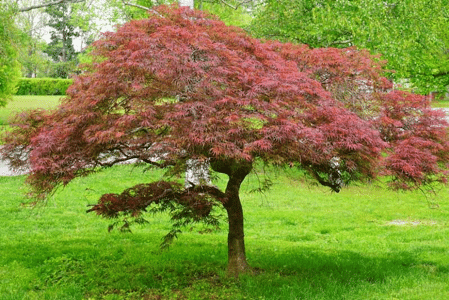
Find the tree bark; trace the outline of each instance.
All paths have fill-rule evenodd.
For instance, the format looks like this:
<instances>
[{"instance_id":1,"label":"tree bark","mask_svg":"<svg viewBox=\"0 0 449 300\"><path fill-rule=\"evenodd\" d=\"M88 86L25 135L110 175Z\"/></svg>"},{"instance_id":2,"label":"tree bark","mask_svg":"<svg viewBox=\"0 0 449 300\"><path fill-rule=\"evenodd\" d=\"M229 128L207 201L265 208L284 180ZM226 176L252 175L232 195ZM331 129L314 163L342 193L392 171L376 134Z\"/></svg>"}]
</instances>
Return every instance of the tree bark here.
<instances>
[{"instance_id":1,"label":"tree bark","mask_svg":"<svg viewBox=\"0 0 449 300\"><path fill-rule=\"evenodd\" d=\"M244 240L244 226L243 211L239 195L240 182L234 179L230 179L226 193L228 196L228 200L224 205L228 215L229 230L228 235L228 275L236 277L242 273L247 272L251 269L246 259L246 256Z\"/></svg>"},{"instance_id":2,"label":"tree bark","mask_svg":"<svg viewBox=\"0 0 449 300\"><path fill-rule=\"evenodd\" d=\"M252 164L247 162L227 161L221 161L220 163L214 162L211 165L215 171L227 174L230 177L225 192L227 200L223 205L227 212L228 216L229 229L228 236L228 275L237 277L242 273L253 271L247 262L244 241L244 224L243 211L239 195L239 192L241 184L252 168Z\"/></svg>"},{"instance_id":3,"label":"tree bark","mask_svg":"<svg viewBox=\"0 0 449 300\"><path fill-rule=\"evenodd\" d=\"M185 176L185 188L189 188L194 186L203 185L213 185L210 178L209 167L209 163L206 161L202 161L195 159L189 159L186 164L187 166Z\"/></svg>"}]
</instances>

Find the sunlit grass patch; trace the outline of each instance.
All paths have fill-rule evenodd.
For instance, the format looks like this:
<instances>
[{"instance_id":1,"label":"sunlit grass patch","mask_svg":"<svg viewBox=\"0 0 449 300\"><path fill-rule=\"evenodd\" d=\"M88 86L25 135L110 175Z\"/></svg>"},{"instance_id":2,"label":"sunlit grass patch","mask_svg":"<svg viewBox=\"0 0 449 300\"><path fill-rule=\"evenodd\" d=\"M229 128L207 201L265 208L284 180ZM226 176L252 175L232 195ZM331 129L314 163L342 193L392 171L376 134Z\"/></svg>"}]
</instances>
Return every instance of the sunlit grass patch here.
<instances>
[{"instance_id":1,"label":"sunlit grass patch","mask_svg":"<svg viewBox=\"0 0 449 300\"><path fill-rule=\"evenodd\" d=\"M55 108L59 103L60 96L39 96L33 95L31 96L14 96L12 101L9 101L5 107L0 107L0 125L6 125L9 117L15 113L25 110L38 108L49 109Z\"/></svg>"}]
</instances>

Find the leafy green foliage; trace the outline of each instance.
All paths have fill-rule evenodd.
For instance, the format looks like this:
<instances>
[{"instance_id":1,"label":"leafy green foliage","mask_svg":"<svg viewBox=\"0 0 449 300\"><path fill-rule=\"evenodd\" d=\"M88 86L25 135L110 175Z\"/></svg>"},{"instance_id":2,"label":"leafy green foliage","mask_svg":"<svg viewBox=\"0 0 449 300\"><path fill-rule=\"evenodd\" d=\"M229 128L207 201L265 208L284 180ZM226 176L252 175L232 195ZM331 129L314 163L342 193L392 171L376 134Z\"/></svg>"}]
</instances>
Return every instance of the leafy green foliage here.
<instances>
[{"instance_id":1,"label":"leafy green foliage","mask_svg":"<svg viewBox=\"0 0 449 300\"><path fill-rule=\"evenodd\" d=\"M23 46L20 50L19 62L22 66L22 72L23 76L30 78L38 78L47 77L51 75L54 75L56 66L51 59L43 50L48 46L44 41L33 38L29 36L25 36Z\"/></svg>"},{"instance_id":2,"label":"leafy green foliage","mask_svg":"<svg viewBox=\"0 0 449 300\"><path fill-rule=\"evenodd\" d=\"M208 1L200 0L195 3L196 7L209 13L215 15L219 16L224 23L229 26L236 26L244 28L248 26L251 22L252 16L249 14L247 6L243 5L239 5L242 1L225 1L229 5L224 4L220 1Z\"/></svg>"},{"instance_id":3,"label":"leafy green foliage","mask_svg":"<svg viewBox=\"0 0 449 300\"><path fill-rule=\"evenodd\" d=\"M406 77L417 91L426 94L433 91L446 92L449 85L449 37L447 29L449 25L449 2L444 0L426 0L390 1L374 0L368 1L292 0L267 0L260 10L252 24L252 32L259 37L307 44L312 47L347 47L352 46L369 49L372 53L381 54L384 59L388 60L388 69L396 71L389 75L397 81Z\"/></svg>"},{"instance_id":4,"label":"leafy green foliage","mask_svg":"<svg viewBox=\"0 0 449 300\"><path fill-rule=\"evenodd\" d=\"M16 83L20 76L20 65L18 62L18 52L20 40L20 33L14 24L13 17L14 12L8 5L1 1L0 6L0 107L6 105L7 100L11 99L11 95L15 94L16 88Z\"/></svg>"},{"instance_id":5,"label":"leafy green foliage","mask_svg":"<svg viewBox=\"0 0 449 300\"><path fill-rule=\"evenodd\" d=\"M73 82L73 79L51 78L21 78L18 83L16 95L65 95L68 88Z\"/></svg>"}]
</instances>

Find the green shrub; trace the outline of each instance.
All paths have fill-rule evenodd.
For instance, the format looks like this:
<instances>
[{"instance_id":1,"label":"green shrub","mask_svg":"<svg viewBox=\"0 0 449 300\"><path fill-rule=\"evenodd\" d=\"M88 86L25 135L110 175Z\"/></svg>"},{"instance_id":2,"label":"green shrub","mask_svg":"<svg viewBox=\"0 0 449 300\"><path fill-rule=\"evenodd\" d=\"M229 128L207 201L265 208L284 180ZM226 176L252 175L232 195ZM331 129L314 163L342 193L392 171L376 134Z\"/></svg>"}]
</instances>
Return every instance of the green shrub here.
<instances>
[{"instance_id":1,"label":"green shrub","mask_svg":"<svg viewBox=\"0 0 449 300\"><path fill-rule=\"evenodd\" d=\"M67 88L72 84L73 80L71 79L47 78L20 78L18 85L18 89L16 95L65 95Z\"/></svg>"}]
</instances>

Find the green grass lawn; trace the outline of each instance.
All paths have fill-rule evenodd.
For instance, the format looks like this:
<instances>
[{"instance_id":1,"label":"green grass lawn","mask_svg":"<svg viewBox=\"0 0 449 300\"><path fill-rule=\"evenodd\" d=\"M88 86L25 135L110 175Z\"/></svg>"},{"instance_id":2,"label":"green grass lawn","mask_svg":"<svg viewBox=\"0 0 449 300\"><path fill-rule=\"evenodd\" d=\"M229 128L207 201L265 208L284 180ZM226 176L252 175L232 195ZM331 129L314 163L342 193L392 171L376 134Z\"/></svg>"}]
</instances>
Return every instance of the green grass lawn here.
<instances>
[{"instance_id":1,"label":"green grass lawn","mask_svg":"<svg viewBox=\"0 0 449 300\"><path fill-rule=\"evenodd\" d=\"M7 125L8 117L14 113L19 112L23 110L37 108L51 109L55 107L59 104L59 100L62 96L14 96L12 101L8 102L7 107L0 107L0 125Z\"/></svg>"},{"instance_id":2,"label":"green grass lawn","mask_svg":"<svg viewBox=\"0 0 449 300\"><path fill-rule=\"evenodd\" d=\"M51 197L45 206L34 208L28 207L23 182L25 177L0 177L0 299L290 299L449 299L449 210L448 187L442 188L436 196L427 198L421 193L402 193L387 191L376 184L348 187L338 194L299 180L297 171L289 170L273 180L277 183L265 195L248 192L257 186L257 176L250 176L242 185L242 200L244 205L247 254L250 264L258 270L258 275L242 276L238 281L225 277L227 254L226 238L227 234L226 224L219 230L204 233L200 228L188 228L167 251L159 251L159 245L163 236L170 228L167 216L147 216L149 223L145 226L132 228L133 233L107 232L110 221L85 212L88 204L93 204L103 192L119 192L132 185L161 178L160 173L142 173L140 169L128 165L114 167L89 177L77 179Z\"/></svg>"}]
</instances>

